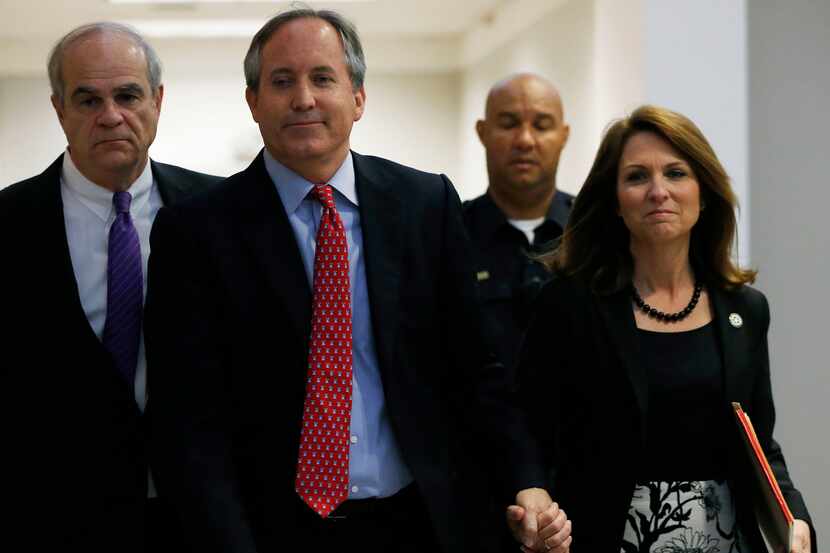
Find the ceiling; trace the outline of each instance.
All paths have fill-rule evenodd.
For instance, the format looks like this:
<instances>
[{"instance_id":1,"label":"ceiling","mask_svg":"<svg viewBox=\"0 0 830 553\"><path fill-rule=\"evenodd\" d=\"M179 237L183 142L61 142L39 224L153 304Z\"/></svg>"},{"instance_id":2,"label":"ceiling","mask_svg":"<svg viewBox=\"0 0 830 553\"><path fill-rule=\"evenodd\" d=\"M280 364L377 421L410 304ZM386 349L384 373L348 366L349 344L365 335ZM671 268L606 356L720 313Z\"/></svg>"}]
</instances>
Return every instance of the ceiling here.
<instances>
[{"instance_id":1,"label":"ceiling","mask_svg":"<svg viewBox=\"0 0 830 553\"><path fill-rule=\"evenodd\" d=\"M147 29L170 28L184 22L184 29L160 36L192 35L208 24L216 33L216 23L223 23L230 33L251 34L250 28L256 29L269 17L289 6L292 2L242 1L221 1L193 2L189 0L177 2L166 1L155 4L133 0L128 3L114 3L109 0L0 0L0 12L5 15L0 20L0 39L23 40L30 41L40 39L53 41L71 28L90 21L111 20L133 24L143 33L153 37L154 32ZM363 35L411 35L415 36L463 34L477 25L494 19L500 11L509 10L514 0L342 0L310 3L316 9L336 9L354 21Z\"/></svg>"},{"instance_id":2,"label":"ceiling","mask_svg":"<svg viewBox=\"0 0 830 553\"><path fill-rule=\"evenodd\" d=\"M246 0L0 0L0 76L32 77L42 76L44 61L55 42L71 29L86 23L107 20L130 24L151 41L165 61L165 66L179 74L218 71L231 67L235 70L252 37L267 19L299 2ZM548 13L570 0L330 0L306 4L318 9L335 9L356 23L374 73L416 74L453 72L483 59Z\"/></svg>"}]
</instances>

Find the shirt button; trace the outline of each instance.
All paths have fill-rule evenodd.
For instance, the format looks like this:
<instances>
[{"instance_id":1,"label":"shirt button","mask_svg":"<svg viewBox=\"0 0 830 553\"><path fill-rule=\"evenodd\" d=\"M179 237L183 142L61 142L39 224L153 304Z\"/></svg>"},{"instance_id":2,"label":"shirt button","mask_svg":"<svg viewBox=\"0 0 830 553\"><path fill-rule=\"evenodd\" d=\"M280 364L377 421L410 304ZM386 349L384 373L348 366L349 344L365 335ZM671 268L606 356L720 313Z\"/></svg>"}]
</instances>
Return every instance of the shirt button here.
<instances>
[{"instance_id":1,"label":"shirt button","mask_svg":"<svg viewBox=\"0 0 830 553\"><path fill-rule=\"evenodd\" d=\"M350 437L350 441L352 444L356 444L358 441L358 437L353 435L353 436Z\"/></svg>"},{"instance_id":2,"label":"shirt button","mask_svg":"<svg viewBox=\"0 0 830 553\"><path fill-rule=\"evenodd\" d=\"M351 488L351 492L353 493L357 493L359 491L359 487L357 486L352 486Z\"/></svg>"}]
</instances>

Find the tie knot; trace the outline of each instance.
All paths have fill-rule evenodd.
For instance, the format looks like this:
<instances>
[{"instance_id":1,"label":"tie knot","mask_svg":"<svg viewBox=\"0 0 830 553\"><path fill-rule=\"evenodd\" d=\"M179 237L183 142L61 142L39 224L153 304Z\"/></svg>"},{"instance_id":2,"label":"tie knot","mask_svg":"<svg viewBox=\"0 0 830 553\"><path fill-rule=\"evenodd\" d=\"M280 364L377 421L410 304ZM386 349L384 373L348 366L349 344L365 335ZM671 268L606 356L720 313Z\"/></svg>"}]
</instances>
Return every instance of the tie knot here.
<instances>
[{"instance_id":1,"label":"tie knot","mask_svg":"<svg viewBox=\"0 0 830 553\"><path fill-rule=\"evenodd\" d=\"M120 192L115 192L113 198L113 203L116 213L120 214L123 213L128 213L132 199L130 193L122 191Z\"/></svg>"},{"instance_id":2,"label":"tie knot","mask_svg":"<svg viewBox=\"0 0 830 553\"><path fill-rule=\"evenodd\" d=\"M325 208L334 210L335 206L332 187L328 184L324 183L315 184L315 187L312 192L314 196L322 205Z\"/></svg>"}]
</instances>

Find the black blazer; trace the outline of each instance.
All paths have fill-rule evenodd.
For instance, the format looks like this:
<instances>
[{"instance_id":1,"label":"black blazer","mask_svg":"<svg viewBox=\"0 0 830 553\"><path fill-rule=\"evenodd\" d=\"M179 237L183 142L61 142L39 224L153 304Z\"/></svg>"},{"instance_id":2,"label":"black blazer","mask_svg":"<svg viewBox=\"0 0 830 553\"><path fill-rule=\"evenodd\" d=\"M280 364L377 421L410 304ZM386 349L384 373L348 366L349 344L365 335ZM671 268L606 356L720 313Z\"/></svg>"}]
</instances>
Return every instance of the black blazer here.
<instances>
[{"instance_id":1,"label":"black blazer","mask_svg":"<svg viewBox=\"0 0 830 553\"><path fill-rule=\"evenodd\" d=\"M535 435L544 442L551 491L573 521L574 551L619 551L635 480L636 458L630 449L645 446L645 419L648 411L648 383L638 339L630 295L625 290L605 297L592 293L586 285L561 276L545 287L540 297L535 318L528 331L519 368L522 395L529 406ZM772 437L775 415L770 385L767 334L770 319L767 301L762 293L745 285L731 292L713 286L707 287L714 314L714 323L722 354L724 381L724 423L731 425L730 451L727 459L729 482L735 494L738 522L752 543L754 551L765 551L752 507L750 471L731 411L731 402L740 402L752 419L757 434L795 518L810 520L804 501L790 479L780 447ZM739 329L728 323L729 314L738 313L744 321ZM811 532L815 552L815 531Z\"/></svg>"},{"instance_id":2,"label":"black blazer","mask_svg":"<svg viewBox=\"0 0 830 553\"><path fill-rule=\"evenodd\" d=\"M289 544L309 537L298 532L293 509L299 502L294 486L304 394L312 298L294 233L260 154L245 171L233 176L209 194L159 213L153 232L146 332L154 401L153 434L158 488L175 500L197 550L230 552L283 551ZM426 502L436 534L448 550L463 546L463 536L455 521L457 497L451 482L455 469L453 448L463 421L475 416L490 451L488 459L507 490L542 484L544 477L517 410L504 404L504 371L484 345L479 329L480 316L458 198L446 177L417 171L383 159L353 154L372 321L388 414L401 451Z\"/></svg>"},{"instance_id":3,"label":"black blazer","mask_svg":"<svg viewBox=\"0 0 830 553\"><path fill-rule=\"evenodd\" d=\"M0 434L3 444L0 459L4 484L0 499L5 514L0 521L0 540L19 539L30 550L130 551L141 547L144 503L147 492L146 432L135 400L87 320L81 304L67 242L60 189L60 176L63 159L62 155L41 174L0 190L0 254L3 260L0 272L0 394ZM165 204L171 204L220 179L151 161L153 176Z\"/></svg>"}]
</instances>

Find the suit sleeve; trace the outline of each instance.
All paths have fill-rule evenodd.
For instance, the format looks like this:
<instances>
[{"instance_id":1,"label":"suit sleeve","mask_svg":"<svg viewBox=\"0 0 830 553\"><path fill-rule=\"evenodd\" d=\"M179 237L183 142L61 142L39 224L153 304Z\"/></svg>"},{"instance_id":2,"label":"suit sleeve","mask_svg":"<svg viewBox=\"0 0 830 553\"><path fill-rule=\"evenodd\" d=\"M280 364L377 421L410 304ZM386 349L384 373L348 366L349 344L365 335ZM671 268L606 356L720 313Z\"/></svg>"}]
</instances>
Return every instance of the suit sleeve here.
<instances>
[{"instance_id":1,"label":"suit sleeve","mask_svg":"<svg viewBox=\"0 0 830 553\"><path fill-rule=\"evenodd\" d=\"M454 367L461 367L456 388L462 391L461 411L467 428L474 432L481 447L476 453L476 458L488 463L491 473L501 489L501 494L511 502L518 491L532 487L543 487L545 480L539 451L526 426L524 416L516 402L513 386L503 365L497 360L492 345L494 337L489 335L482 309L477 296L470 245L462 218L461 203L455 190L447 178L443 176L445 188L443 269L439 299L444 310L444 335L449 340L444 346L452 358Z\"/></svg>"},{"instance_id":2,"label":"suit sleeve","mask_svg":"<svg viewBox=\"0 0 830 553\"><path fill-rule=\"evenodd\" d=\"M770 322L770 316L768 303L765 297L761 295L761 315L763 322L763 332L760 338L755 358L759 360L759 372L753 392L753 407L752 416L753 424L757 426L760 441L783 494L794 518L804 520L810 525L812 549L813 553L817 550L815 529L801 493L795 487L789 474L781 448L772 436L775 422L775 408L772 396L767 334Z\"/></svg>"},{"instance_id":3,"label":"suit sleeve","mask_svg":"<svg viewBox=\"0 0 830 553\"><path fill-rule=\"evenodd\" d=\"M168 497L175 507L193 550L222 553L255 553L254 540L241 503L231 454L227 410L225 361L227 353L222 326L221 287L216 281L209 254L196 235L196 225L187 225L171 209L163 208L157 216L151 235L151 251L145 321L148 374L152 470L160 495Z\"/></svg>"},{"instance_id":4,"label":"suit sleeve","mask_svg":"<svg viewBox=\"0 0 830 553\"><path fill-rule=\"evenodd\" d=\"M535 309L524 336L518 357L516 373L518 396L528 415L528 426L535 441L540 447L549 482L553 481L554 463L556 459L557 429L561 417L558 411L561 404L558 396L561 389L560 383L556 382L552 352L556 352L557 365L569 366L565 361L572 344L566 344L562 337L567 335L567 330L561 327L567 312L562 306L556 306L558 283L554 281L546 285L538 296ZM556 490L550 490L553 496Z\"/></svg>"}]
</instances>

